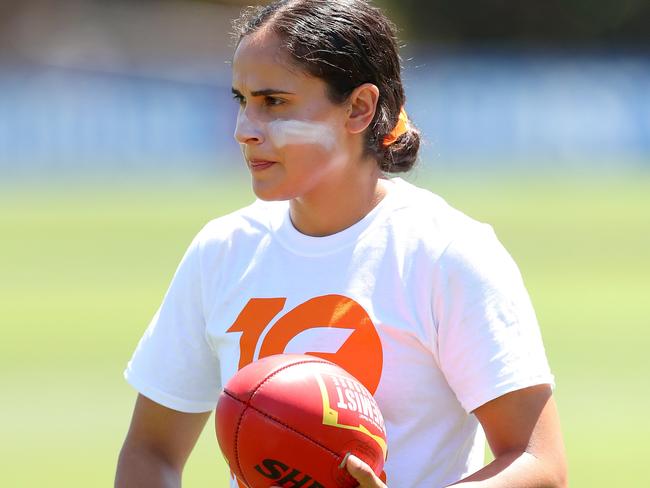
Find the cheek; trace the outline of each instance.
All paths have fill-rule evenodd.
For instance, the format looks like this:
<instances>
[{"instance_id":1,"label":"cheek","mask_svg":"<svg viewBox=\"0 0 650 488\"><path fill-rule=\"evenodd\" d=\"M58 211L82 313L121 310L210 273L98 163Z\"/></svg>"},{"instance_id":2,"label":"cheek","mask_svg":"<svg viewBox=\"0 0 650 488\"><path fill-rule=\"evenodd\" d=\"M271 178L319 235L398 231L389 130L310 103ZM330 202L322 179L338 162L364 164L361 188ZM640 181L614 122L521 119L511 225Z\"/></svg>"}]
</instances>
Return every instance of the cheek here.
<instances>
[{"instance_id":1,"label":"cheek","mask_svg":"<svg viewBox=\"0 0 650 488\"><path fill-rule=\"evenodd\" d=\"M284 146L282 153L285 166L294 174L300 174L309 172L312 173L319 168L323 168L333 165L337 155L328 148L318 144L292 144Z\"/></svg>"},{"instance_id":2,"label":"cheek","mask_svg":"<svg viewBox=\"0 0 650 488\"><path fill-rule=\"evenodd\" d=\"M268 133L271 143L282 157L291 179L298 178L305 183L309 181L319 179L321 175L344 165L347 160L343 145L338 143L343 134L337 133L337 124L322 122L310 122L290 120L283 120L270 122Z\"/></svg>"},{"instance_id":3,"label":"cheek","mask_svg":"<svg viewBox=\"0 0 650 488\"><path fill-rule=\"evenodd\" d=\"M333 124L300 121L292 120L280 120L269 123L268 130L268 136L273 147L277 150L284 152L301 152L305 154L313 153L314 157L331 153L337 148L337 133Z\"/></svg>"}]
</instances>

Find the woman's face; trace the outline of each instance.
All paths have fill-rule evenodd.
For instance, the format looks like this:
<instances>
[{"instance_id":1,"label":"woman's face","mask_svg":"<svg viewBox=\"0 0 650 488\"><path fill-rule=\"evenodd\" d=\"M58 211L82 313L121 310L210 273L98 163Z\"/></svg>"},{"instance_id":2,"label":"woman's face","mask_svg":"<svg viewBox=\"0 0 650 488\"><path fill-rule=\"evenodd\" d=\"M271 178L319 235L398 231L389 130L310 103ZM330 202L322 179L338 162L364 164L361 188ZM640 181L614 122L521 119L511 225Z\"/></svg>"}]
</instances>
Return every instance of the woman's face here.
<instances>
[{"instance_id":1,"label":"woman's face","mask_svg":"<svg viewBox=\"0 0 650 488\"><path fill-rule=\"evenodd\" d=\"M233 61L233 94L240 104L235 135L240 145L252 176L253 190L258 197L265 200L283 200L304 197L344 176L352 150L352 142L345 128L348 112L347 106L333 104L326 95L327 86L323 80L308 75L291 64L277 37L269 32L259 32L243 38L236 50Z\"/></svg>"}]
</instances>

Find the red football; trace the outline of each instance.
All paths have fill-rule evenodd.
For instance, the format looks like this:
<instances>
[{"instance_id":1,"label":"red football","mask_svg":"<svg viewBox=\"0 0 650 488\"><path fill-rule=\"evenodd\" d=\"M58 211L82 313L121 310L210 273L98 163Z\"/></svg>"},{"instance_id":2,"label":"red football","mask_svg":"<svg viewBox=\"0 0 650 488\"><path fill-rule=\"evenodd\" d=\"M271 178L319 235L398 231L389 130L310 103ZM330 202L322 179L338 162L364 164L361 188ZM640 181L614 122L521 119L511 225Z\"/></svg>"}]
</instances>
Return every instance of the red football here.
<instances>
[{"instance_id":1,"label":"red football","mask_svg":"<svg viewBox=\"0 0 650 488\"><path fill-rule=\"evenodd\" d=\"M232 471L242 487L265 488L272 486L314 488L350 488L359 485L341 466L347 452L352 453L370 465L377 475L381 475L387 452L384 422L375 400L365 387L342 368L331 362L309 355L284 354L267 357L242 368L227 384L219 399L215 416L217 437L222 451Z\"/></svg>"}]
</instances>

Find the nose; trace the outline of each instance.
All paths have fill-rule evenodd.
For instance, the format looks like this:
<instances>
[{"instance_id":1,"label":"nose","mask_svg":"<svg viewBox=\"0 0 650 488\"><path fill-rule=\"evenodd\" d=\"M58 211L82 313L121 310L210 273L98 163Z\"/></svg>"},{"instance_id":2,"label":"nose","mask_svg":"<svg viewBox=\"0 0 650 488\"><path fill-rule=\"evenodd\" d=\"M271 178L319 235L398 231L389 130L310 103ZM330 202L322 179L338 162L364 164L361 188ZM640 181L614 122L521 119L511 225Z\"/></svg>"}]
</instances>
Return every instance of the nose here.
<instances>
[{"instance_id":1,"label":"nose","mask_svg":"<svg viewBox=\"0 0 650 488\"><path fill-rule=\"evenodd\" d=\"M260 124L251 119L251 118L245 109L241 109L238 114L236 127L234 136L237 142L241 144L260 144L264 142L263 132L260 127Z\"/></svg>"}]
</instances>

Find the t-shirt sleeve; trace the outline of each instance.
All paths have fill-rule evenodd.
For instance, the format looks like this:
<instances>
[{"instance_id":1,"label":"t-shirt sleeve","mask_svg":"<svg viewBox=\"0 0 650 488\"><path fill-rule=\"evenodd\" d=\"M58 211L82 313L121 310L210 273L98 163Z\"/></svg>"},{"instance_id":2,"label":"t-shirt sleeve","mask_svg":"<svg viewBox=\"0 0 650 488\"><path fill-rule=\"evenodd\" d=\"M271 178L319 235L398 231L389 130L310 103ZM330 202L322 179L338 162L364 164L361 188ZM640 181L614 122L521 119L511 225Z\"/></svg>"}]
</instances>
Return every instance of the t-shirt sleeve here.
<instances>
[{"instance_id":1,"label":"t-shirt sleeve","mask_svg":"<svg viewBox=\"0 0 650 488\"><path fill-rule=\"evenodd\" d=\"M434 314L437 330L437 352L440 368L464 409L470 412L491 400L512 391L540 384L555 384L549 367L535 313L518 268L511 257L498 240L490 226L477 223L472 229L458 236L448 247L439 259L434 284Z\"/></svg>"},{"instance_id":2,"label":"t-shirt sleeve","mask_svg":"<svg viewBox=\"0 0 650 488\"><path fill-rule=\"evenodd\" d=\"M220 391L220 376L218 360L207 340L203 306L201 280L201 248L199 234L189 247L177 269L162 303L140 341L124 373L126 379L139 393L164 406L181 412L194 413L210 411L215 407Z\"/></svg>"}]
</instances>

